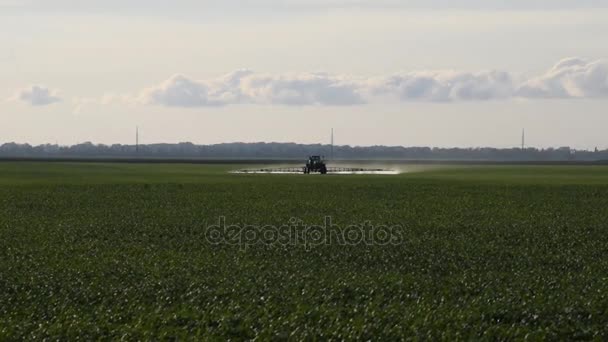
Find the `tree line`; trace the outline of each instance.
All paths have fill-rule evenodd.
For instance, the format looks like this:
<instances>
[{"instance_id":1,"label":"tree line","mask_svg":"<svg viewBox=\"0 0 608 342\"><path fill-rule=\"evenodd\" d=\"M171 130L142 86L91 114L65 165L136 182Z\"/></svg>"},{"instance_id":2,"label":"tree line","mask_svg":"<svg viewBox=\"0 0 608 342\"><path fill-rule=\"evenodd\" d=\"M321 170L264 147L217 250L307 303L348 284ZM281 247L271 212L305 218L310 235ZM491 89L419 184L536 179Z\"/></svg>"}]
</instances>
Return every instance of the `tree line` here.
<instances>
[{"instance_id":1,"label":"tree line","mask_svg":"<svg viewBox=\"0 0 608 342\"><path fill-rule=\"evenodd\" d=\"M7 143L0 146L0 157L27 158L51 158L55 157L84 158L132 158L136 157L147 158L166 158L241 159L304 159L309 155L322 155L328 158L341 159L373 159L452 160L509 161L587 161L608 160L608 150L598 151L576 150L566 147L540 149L534 148L459 148L385 146L334 146L319 144L271 143L227 143L208 145L196 145L188 142L171 144L124 145L120 144L106 145L87 142L69 146L62 146L54 144L46 144L34 146L29 144Z\"/></svg>"}]
</instances>

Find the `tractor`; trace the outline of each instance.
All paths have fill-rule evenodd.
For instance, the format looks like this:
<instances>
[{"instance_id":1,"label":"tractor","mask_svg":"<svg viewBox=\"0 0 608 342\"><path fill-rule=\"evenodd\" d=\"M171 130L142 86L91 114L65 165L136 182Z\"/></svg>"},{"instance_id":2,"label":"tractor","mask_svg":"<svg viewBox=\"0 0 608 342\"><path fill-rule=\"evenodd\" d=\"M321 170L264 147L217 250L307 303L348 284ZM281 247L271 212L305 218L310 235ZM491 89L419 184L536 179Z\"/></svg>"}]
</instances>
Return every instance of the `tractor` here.
<instances>
[{"instance_id":1,"label":"tractor","mask_svg":"<svg viewBox=\"0 0 608 342\"><path fill-rule=\"evenodd\" d=\"M307 161L305 166L303 169L304 174L317 173L323 174L327 174L327 167L323 158L324 157L318 156L310 156Z\"/></svg>"}]
</instances>

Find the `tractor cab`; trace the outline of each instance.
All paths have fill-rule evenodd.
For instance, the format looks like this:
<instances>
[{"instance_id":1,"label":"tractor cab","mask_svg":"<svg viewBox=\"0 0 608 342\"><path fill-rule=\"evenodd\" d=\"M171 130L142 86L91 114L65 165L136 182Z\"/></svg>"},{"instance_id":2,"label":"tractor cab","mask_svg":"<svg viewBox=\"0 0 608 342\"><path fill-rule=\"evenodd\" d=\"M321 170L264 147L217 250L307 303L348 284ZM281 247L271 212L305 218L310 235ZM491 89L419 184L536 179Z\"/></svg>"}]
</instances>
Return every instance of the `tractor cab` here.
<instances>
[{"instance_id":1,"label":"tractor cab","mask_svg":"<svg viewBox=\"0 0 608 342\"><path fill-rule=\"evenodd\" d=\"M327 168L323 157L321 156L310 156L308 159L304 168L304 173L307 174L312 173L310 172L317 173L326 174L327 172Z\"/></svg>"}]
</instances>

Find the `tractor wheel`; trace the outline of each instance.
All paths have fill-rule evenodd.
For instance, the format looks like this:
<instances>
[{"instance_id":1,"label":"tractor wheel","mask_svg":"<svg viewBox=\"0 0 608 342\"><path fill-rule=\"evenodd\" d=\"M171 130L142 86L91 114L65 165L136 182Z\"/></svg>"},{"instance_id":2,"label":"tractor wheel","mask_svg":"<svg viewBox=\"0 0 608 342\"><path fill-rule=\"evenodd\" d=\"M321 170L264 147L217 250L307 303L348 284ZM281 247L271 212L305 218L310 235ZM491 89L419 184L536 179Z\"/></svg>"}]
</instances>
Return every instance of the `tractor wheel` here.
<instances>
[{"instance_id":1,"label":"tractor wheel","mask_svg":"<svg viewBox=\"0 0 608 342\"><path fill-rule=\"evenodd\" d=\"M321 170L321 174L327 174L327 170L326 167L323 167Z\"/></svg>"}]
</instances>

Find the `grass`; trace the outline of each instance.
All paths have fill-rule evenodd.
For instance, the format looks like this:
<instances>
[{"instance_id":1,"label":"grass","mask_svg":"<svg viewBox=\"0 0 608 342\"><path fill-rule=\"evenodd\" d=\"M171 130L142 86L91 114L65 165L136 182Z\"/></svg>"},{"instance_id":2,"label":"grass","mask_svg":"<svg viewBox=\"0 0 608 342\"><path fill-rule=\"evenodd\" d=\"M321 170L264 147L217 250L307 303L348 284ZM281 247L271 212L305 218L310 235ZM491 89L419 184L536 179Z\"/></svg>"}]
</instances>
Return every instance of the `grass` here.
<instances>
[{"instance_id":1,"label":"grass","mask_svg":"<svg viewBox=\"0 0 608 342\"><path fill-rule=\"evenodd\" d=\"M234 175L225 173L236 166L104 164L2 163L0 167L0 339L238 339L398 339L607 339L608 275L608 168L575 166L500 166L431 168L394 176ZM258 245L245 247L207 242L205 230L222 216L230 223L283 225L294 216L309 224L322 224L326 215L342 227L370 220L374 224L400 225L403 239L400 245L320 245L308 249L303 246Z\"/></svg>"}]
</instances>

